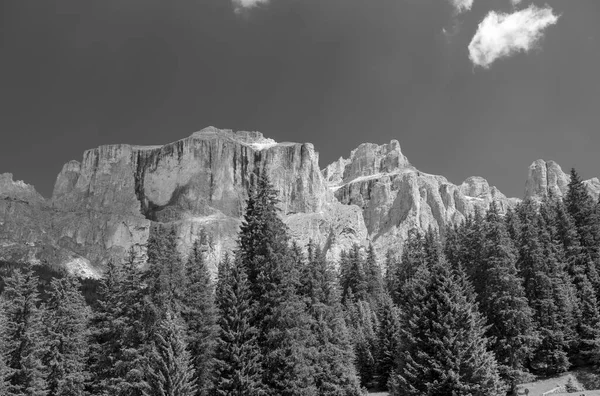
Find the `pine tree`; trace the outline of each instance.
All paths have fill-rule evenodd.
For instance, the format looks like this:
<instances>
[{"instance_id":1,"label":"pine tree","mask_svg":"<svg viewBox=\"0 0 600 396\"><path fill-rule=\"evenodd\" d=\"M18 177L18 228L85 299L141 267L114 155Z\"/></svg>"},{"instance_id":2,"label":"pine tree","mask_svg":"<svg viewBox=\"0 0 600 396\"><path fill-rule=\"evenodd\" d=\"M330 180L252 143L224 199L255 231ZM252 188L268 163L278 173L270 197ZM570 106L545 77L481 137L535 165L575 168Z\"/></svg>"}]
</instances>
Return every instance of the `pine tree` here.
<instances>
[{"instance_id":1,"label":"pine tree","mask_svg":"<svg viewBox=\"0 0 600 396\"><path fill-rule=\"evenodd\" d=\"M515 251L507 232L505 223L499 215L496 205L492 203L486 217L484 228L484 239L480 275L473 280L480 304L481 310L490 325L487 335L494 340L491 347L495 354L502 376L508 383L513 392L518 380L525 368L526 359L535 341L535 334L533 329L532 312L529 306L521 280L517 275Z\"/></svg>"},{"instance_id":2,"label":"pine tree","mask_svg":"<svg viewBox=\"0 0 600 396\"><path fill-rule=\"evenodd\" d=\"M384 279L385 289L390 296L392 295L394 290L396 289L396 285L395 272L398 265L398 261L391 249L386 252L385 269L385 275Z\"/></svg>"},{"instance_id":3,"label":"pine tree","mask_svg":"<svg viewBox=\"0 0 600 396\"><path fill-rule=\"evenodd\" d=\"M277 194L264 173L256 181L256 187L250 194L243 223L240 230L238 257L242 266L247 272L251 297L252 311L251 324L259 330L258 340L261 351L263 368L263 381L268 387L271 394L282 395L310 395L316 392L313 377L314 368L311 362L313 352L309 347L313 342L309 327L310 319L306 312L304 303L298 293L299 287L299 269L289 246L289 239L287 228L278 215L277 202Z\"/></svg>"},{"instance_id":4,"label":"pine tree","mask_svg":"<svg viewBox=\"0 0 600 396\"><path fill-rule=\"evenodd\" d=\"M6 355L8 351L7 341L5 337L7 333L7 329L8 325L6 316L3 310L4 306L0 304L0 395L7 395L10 388L10 377L12 372L9 368L7 364L7 360Z\"/></svg>"},{"instance_id":5,"label":"pine tree","mask_svg":"<svg viewBox=\"0 0 600 396\"><path fill-rule=\"evenodd\" d=\"M176 316L168 310L159 324L158 329L154 334L153 340L149 354L144 392L144 396L191 396L195 394L194 373L192 362L185 343L186 333L183 323L175 317Z\"/></svg>"},{"instance_id":6,"label":"pine tree","mask_svg":"<svg viewBox=\"0 0 600 396\"><path fill-rule=\"evenodd\" d=\"M42 364L41 359L45 351L45 344L42 332L42 311L39 307L38 284L38 279L30 267L24 270L15 269L12 274L4 279L5 288L0 301L0 311L4 314L6 321L6 327L0 343L3 346L9 374L8 379L8 394L34 396L45 396L47 392L46 373Z\"/></svg>"},{"instance_id":7,"label":"pine tree","mask_svg":"<svg viewBox=\"0 0 600 396\"><path fill-rule=\"evenodd\" d=\"M395 362L399 350L400 326L399 311L394 305L390 296L386 294L383 297L380 305L378 314L379 318L379 327L377 337L377 357L376 362L377 366L376 371L378 387L381 389L387 389L388 384Z\"/></svg>"},{"instance_id":8,"label":"pine tree","mask_svg":"<svg viewBox=\"0 0 600 396\"><path fill-rule=\"evenodd\" d=\"M144 372L146 365L146 354L148 343L156 322L154 318L148 319L149 313L145 303L140 270L135 260L135 253L131 251L121 267L109 262L105 276L101 281L98 305L92 319L92 330L91 363L92 381L91 390L92 394L123 396L140 396L145 387L144 380Z\"/></svg>"},{"instance_id":9,"label":"pine tree","mask_svg":"<svg viewBox=\"0 0 600 396\"><path fill-rule=\"evenodd\" d=\"M360 388L358 377L353 363L355 358L349 332L345 323L333 272L320 248L311 242L308 247L308 261L303 270L301 291L307 302L308 311L311 316L311 330L314 335L316 352L314 359L315 372L314 377L318 394L324 396L335 396L339 395L350 396L362 394Z\"/></svg>"},{"instance_id":10,"label":"pine tree","mask_svg":"<svg viewBox=\"0 0 600 396\"><path fill-rule=\"evenodd\" d=\"M364 265L366 292L370 301L377 303L382 297L384 286L383 277L381 269L378 263L376 254L372 244L369 244L367 255Z\"/></svg>"},{"instance_id":11,"label":"pine tree","mask_svg":"<svg viewBox=\"0 0 600 396\"><path fill-rule=\"evenodd\" d=\"M403 322L407 324L401 331L402 346L395 371L390 380L391 396L449 395L498 396L505 394L493 354L487 351L488 341L484 334L485 328L483 319L477 310L477 305L469 299L457 275L453 274L446 260L442 259L432 267L430 280L426 282L418 298L421 303L408 313L402 313L408 316Z\"/></svg>"},{"instance_id":12,"label":"pine tree","mask_svg":"<svg viewBox=\"0 0 600 396\"><path fill-rule=\"evenodd\" d=\"M80 396L85 395L85 385L89 378L86 363L88 356L88 323L90 312L80 291L80 283L76 277L68 276L60 279L56 278L51 281L48 300L44 317L44 330L47 343L47 348L42 360L48 371L47 382L49 396Z\"/></svg>"},{"instance_id":13,"label":"pine tree","mask_svg":"<svg viewBox=\"0 0 600 396\"><path fill-rule=\"evenodd\" d=\"M176 312L180 311L183 298L183 288L181 287L185 282L185 269L181 258L177 249L177 235L174 227L168 228L158 225L151 230L150 236L147 244L148 268L142 277L147 286L147 293L158 314L170 310Z\"/></svg>"},{"instance_id":14,"label":"pine tree","mask_svg":"<svg viewBox=\"0 0 600 396\"><path fill-rule=\"evenodd\" d=\"M220 396L260 396L267 395L266 388L262 382L262 369L260 349L257 340L258 330L250 324L251 313L250 298L251 297L245 269L241 267L238 259L232 266L227 258L221 262L219 270L219 280L217 285L216 304L220 314L218 319L219 329L215 352L214 375L214 383L213 394Z\"/></svg>"},{"instance_id":15,"label":"pine tree","mask_svg":"<svg viewBox=\"0 0 600 396\"><path fill-rule=\"evenodd\" d=\"M575 169L572 168L567 192L564 199L565 206L573 221L578 237L581 248L581 254L585 256L584 260L589 261L593 264L596 274L600 273L600 223L595 203L589 194L584 184ZM587 275L594 288L596 293L596 297L600 299L600 280L597 275L593 276Z\"/></svg>"},{"instance_id":16,"label":"pine tree","mask_svg":"<svg viewBox=\"0 0 600 396\"><path fill-rule=\"evenodd\" d=\"M365 263L360 252L360 247L358 244L354 244L350 250L343 255L343 260L340 264L340 268L342 269L340 280L342 292L342 304L349 300L354 302L356 301L369 299L369 287L365 270ZM374 283L370 287L376 287ZM372 282L377 282L374 278Z\"/></svg>"},{"instance_id":17,"label":"pine tree","mask_svg":"<svg viewBox=\"0 0 600 396\"><path fill-rule=\"evenodd\" d=\"M533 317L540 336L540 343L534 350L530 365L535 371L548 375L556 374L566 371L569 366L568 356L570 331L570 327L573 322L572 312L573 308L566 297L570 294L570 283L559 260L551 234L550 226L532 202L527 202L520 208L519 253L518 266L523 277L526 295L533 312Z\"/></svg>"},{"instance_id":18,"label":"pine tree","mask_svg":"<svg viewBox=\"0 0 600 396\"><path fill-rule=\"evenodd\" d=\"M403 309L411 304L407 302L410 298L415 281L419 281L423 277L427 277L429 270L424 247L424 239L416 228L408 232L408 237L404 245L401 259L394 272L393 282L395 289L391 291L391 295L395 303Z\"/></svg>"},{"instance_id":19,"label":"pine tree","mask_svg":"<svg viewBox=\"0 0 600 396\"><path fill-rule=\"evenodd\" d=\"M379 326L378 320L376 312L368 301L360 300L352 303L350 298L346 304L346 322L351 334L351 339L354 345L354 352L356 356L356 366L362 386L370 386L374 379L376 372L377 349L378 345L377 330Z\"/></svg>"},{"instance_id":20,"label":"pine tree","mask_svg":"<svg viewBox=\"0 0 600 396\"><path fill-rule=\"evenodd\" d=\"M595 266L589 256L581 246L575 223L562 201L557 201L555 205L556 223L558 244L563 250L562 254L566 263L566 269L571 278L578 304L575 310L576 326L578 341L573 350L574 364L591 364L600 361L600 350L599 346L600 334L600 313L594 284L598 284L599 278Z\"/></svg>"},{"instance_id":21,"label":"pine tree","mask_svg":"<svg viewBox=\"0 0 600 396\"><path fill-rule=\"evenodd\" d=\"M186 266L186 273L181 305L182 309L181 315L186 325L188 349L191 355L194 369L194 381L198 395L206 395L210 384L209 378L211 369L212 357L217 329L216 322L216 315L214 299L214 287L205 261L201 250L200 241L196 240L189 255Z\"/></svg>"}]
</instances>

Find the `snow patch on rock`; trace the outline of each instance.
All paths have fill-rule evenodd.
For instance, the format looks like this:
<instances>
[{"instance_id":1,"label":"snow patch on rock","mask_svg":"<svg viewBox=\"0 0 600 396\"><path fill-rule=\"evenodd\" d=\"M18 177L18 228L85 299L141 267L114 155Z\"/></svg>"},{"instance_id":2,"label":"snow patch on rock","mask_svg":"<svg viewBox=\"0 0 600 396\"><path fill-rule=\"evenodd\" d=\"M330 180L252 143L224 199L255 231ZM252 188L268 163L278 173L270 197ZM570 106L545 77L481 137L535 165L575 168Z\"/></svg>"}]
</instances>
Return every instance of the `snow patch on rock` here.
<instances>
[{"instance_id":1,"label":"snow patch on rock","mask_svg":"<svg viewBox=\"0 0 600 396\"><path fill-rule=\"evenodd\" d=\"M70 261L65 264L65 267L69 273L71 275L83 278L100 279L101 275L97 270L93 268L91 264L87 259L80 257L76 257Z\"/></svg>"}]
</instances>

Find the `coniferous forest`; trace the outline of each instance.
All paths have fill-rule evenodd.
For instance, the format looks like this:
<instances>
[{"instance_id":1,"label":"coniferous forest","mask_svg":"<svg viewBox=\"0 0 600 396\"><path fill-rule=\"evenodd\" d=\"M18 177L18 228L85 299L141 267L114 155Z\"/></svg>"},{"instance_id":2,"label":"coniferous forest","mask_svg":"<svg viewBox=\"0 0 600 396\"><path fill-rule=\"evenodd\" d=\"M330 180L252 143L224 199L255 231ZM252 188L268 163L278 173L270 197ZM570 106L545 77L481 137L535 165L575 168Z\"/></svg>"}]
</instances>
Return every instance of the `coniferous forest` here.
<instances>
[{"instance_id":1,"label":"coniferous forest","mask_svg":"<svg viewBox=\"0 0 600 396\"><path fill-rule=\"evenodd\" d=\"M323 245L294 245L277 211L277 193L264 176L256 178L248 199L236 251L227 253L218 266L216 279L209 271L200 240L184 258L179 255L175 230L156 225L147 243L147 262L139 263L133 251L120 262L109 262L103 277L92 292L73 276L55 276L41 280L33 268L3 267L0 306L0 395L55 396L109 395L114 396L356 396L368 389L386 391L395 396L440 395L489 396L515 394L517 385L535 376L552 376L579 366L600 370L600 205L589 196L575 169L563 198L549 196L540 202L526 201L504 214L493 203L486 214L479 212L439 235L435 230L411 232L399 256L378 257L372 246L350 248L337 263L327 261Z\"/></svg>"}]
</instances>

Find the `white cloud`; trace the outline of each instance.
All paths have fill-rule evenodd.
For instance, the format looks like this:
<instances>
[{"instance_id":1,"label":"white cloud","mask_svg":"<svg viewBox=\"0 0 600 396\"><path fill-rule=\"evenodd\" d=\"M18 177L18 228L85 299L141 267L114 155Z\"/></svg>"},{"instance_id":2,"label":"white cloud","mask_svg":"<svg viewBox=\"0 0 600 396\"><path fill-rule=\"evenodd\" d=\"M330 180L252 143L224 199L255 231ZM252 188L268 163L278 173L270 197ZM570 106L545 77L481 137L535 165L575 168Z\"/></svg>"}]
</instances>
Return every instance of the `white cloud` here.
<instances>
[{"instance_id":1,"label":"white cloud","mask_svg":"<svg viewBox=\"0 0 600 396\"><path fill-rule=\"evenodd\" d=\"M260 4L264 4L268 3L269 0L232 0L234 5L234 6L236 12L241 12L242 10L252 8Z\"/></svg>"},{"instance_id":2,"label":"white cloud","mask_svg":"<svg viewBox=\"0 0 600 396\"><path fill-rule=\"evenodd\" d=\"M471 10L473 3L474 0L449 0L450 2L454 7L457 13L460 13L465 12Z\"/></svg>"},{"instance_id":3,"label":"white cloud","mask_svg":"<svg viewBox=\"0 0 600 396\"><path fill-rule=\"evenodd\" d=\"M519 5L522 1L523 0L511 0L512 5L515 6Z\"/></svg>"},{"instance_id":4,"label":"white cloud","mask_svg":"<svg viewBox=\"0 0 600 396\"><path fill-rule=\"evenodd\" d=\"M479 25L476 33L468 46L470 59L475 65L487 68L498 59L511 56L519 52L527 52L536 46L543 35L544 30L558 21L559 15L555 15L550 7L540 8L532 5L527 8L508 14L491 11Z\"/></svg>"}]
</instances>

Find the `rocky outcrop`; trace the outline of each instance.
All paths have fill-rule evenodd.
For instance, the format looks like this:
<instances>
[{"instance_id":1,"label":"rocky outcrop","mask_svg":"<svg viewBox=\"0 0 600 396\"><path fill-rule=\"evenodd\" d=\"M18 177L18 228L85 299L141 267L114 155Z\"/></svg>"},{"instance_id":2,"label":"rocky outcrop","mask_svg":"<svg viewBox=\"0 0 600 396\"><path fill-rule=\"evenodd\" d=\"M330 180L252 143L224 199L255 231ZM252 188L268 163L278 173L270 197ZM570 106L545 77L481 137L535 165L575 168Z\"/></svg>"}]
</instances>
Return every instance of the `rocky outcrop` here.
<instances>
[{"instance_id":1,"label":"rocky outcrop","mask_svg":"<svg viewBox=\"0 0 600 396\"><path fill-rule=\"evenodd\" d=\"M526 183L525 194L525 199L530 199L539 200L549 195L560 197L567 193L570 176L564 172L556 162L552 161L546 161L539 159L530 166ZM597 177L584 181L588 191L594 200L598 200L600 196L600 182Z\"/></svg>"},{"instance_id":2,"label":"rocky outcrop","mask_svg":"<svg viewBox=\"0 0 600 396\"><path fill-rule=\"evenodd\" d=\"M81 162L71 161L65 164L57 179L51 201L47 203L39 196L40 205L48 215L29 239L39 242L42 235L47 234L52 243L76 257L78 266L86 259L91 269L100 271L109 259L120 260L131 247L135 250L140 260L144 260L144 246L155 222L174 226L179 236L181 254L187 254L194 240L207 234L204 247L210 262L214 265L224 252L234 250L246 199L254 176L266 172L279 194L281 213L294 238L304 245L311 239L327 247L330 258L354 243L365 243L367 234L360 210L356 207L339 204L327 187L318 165L318 154L311 143L278 143L257 132L237 132L207 128L184 139L162 146L109 145L86 151ZM14 187L1 189L11 196L16 196ZM6 213L5 217L20 219L24 214ZM39 218L40 214L34 211L33 217Z\"/></svg>"},{"instance_id":3,"label":"rocky outcrop","mask_svg":"<svg viewBox=\"0 0 600 396\"><path fill-rule=\"evenodd\" d=\"M226 252L234 250L248 192L256 175L266 173L279 194L281 214L293 239L303 247L311 240L323 245L329 258L336 259L342 250L356 243L366 246L369 242L373 243L381 258L389 248L399 252L409 230L433 228L443 234L449 225L458 223L477 210L486 210L494 201L503 213L518 203L518 199L507 197L481 177L470 177L459 185L452 184L446 178L421 172L409 163L396 139L385 145L366 143L351 152L349 158L341 158L320 171L318 154L311 143L278 143L257 132L236 132L209 127L178 141L161 146L109 145L86 151L81 161L67 162L57 178L51 200L45 200L33 187L14 180L10 174L0 175L0 260L61 265L69 271L84 276L99 276L108 260L121 260L129 249L133 249L141 262L145 257L145 244L156 223L173 226L178 234L180 251L184 256L198 237L214 270L217 260ZM566 190L568 178L556 163L538 160L530 167L525 197L539 199L550 192L561 196ZM600 189L600 181L592 178L585 183L597 200Z\"/></svg>"},{"instance_id":4,"label":"rocky outcrop","mask_svg":"<svg viewBox=\"0 0 600 396\"><path fill-rule=\"evenodd\" d=\"M450 183L446 178L418 171L402 153L399 142L393 139L389 144L379 146L374 144L363 144L351 152L349 159L342 158L324 169L323 173L337 200L346 205L355 205L361 208L370 240L381 256L389 249L401 252L402 242L413 228L424 230L431 228L443 234L448 225L462 222L469 214L473 214L477 209L486 210L494 200L502 212L516 204L519 200L507 199L496 187L490 187L485 179L478 177L468 178L460 187Z\"/></svg>"}]
</instances>

